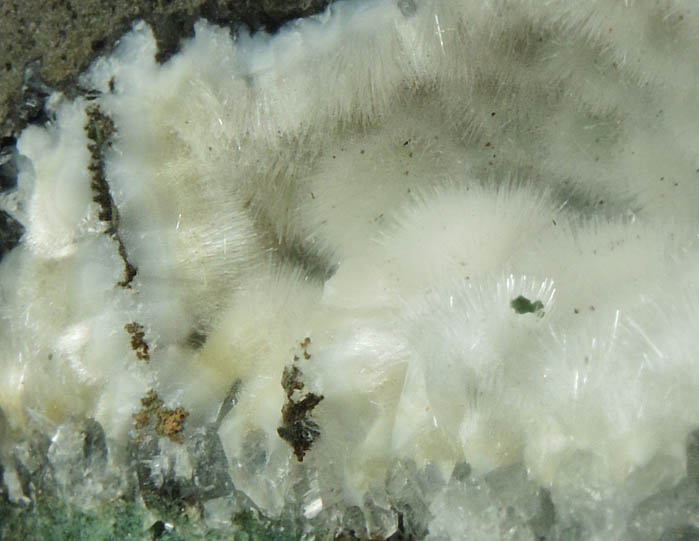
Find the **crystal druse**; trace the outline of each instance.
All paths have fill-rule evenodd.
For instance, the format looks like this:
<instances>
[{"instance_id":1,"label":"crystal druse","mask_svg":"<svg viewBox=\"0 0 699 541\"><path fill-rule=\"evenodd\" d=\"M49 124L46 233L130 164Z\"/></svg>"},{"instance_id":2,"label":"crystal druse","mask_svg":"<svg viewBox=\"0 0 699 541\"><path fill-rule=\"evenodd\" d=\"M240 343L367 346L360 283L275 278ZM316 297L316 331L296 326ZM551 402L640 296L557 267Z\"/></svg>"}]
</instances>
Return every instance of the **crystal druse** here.
<instances>
[{"instance_id":1,"label":"crystal druse","mask_svg":"<svg viewBox=\"0 0 699 541\"><path fill-rule=\"evenodd\" d=\"M16 516L49 495L79 518L116 501L143 514L110 516L113 539L126 523L145 536L218 534L319 539L679 539L699 532L699 362L699 55L699 4L691 0L342 1L320 15L290 23L273 36L199 22L178 53L159 65L151 28L140 22L82 76L75 100L55 92L45 105L49 122L26 128L17 142L17 186L1 194L2 217L13 240L0 265L0 446L2 517Z\"/></svg>"}]
</instances>

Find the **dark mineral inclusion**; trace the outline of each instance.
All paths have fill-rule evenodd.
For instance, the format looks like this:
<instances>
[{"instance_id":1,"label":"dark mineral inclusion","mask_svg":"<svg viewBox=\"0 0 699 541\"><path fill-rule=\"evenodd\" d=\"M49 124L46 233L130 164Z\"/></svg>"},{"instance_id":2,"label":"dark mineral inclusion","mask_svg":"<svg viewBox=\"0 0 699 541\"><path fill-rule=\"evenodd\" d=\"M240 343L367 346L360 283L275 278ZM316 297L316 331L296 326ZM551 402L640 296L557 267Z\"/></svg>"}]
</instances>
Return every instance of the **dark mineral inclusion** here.
<instances>
[{"instance_id":1,"label":"dark mineral inclusion","mask_svg":"<svg viewBox=\"0 0 699 541\"><path fill-rule=\"evenodd\" d=\"M517 314L522 314L533 313L539 316L543 316L543 310L544 306L542 302L538 300L533 302L524 296L520 295L511 301L510 305Z\"/></svg>"}]
</instances>

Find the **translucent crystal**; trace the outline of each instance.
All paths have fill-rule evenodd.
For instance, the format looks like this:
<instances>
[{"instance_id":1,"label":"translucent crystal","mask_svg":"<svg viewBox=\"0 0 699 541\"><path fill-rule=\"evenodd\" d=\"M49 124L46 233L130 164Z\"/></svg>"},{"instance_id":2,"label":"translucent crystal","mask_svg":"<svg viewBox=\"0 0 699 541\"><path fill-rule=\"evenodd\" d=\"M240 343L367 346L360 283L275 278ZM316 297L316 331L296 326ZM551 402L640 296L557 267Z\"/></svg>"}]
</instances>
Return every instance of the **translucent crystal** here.
<instances>
[{"instance_id":1,"label":"translucent crystal","mask_svg":"<svg viewBox=\"0 0 699 541\"><path fill-rule=\"evenodd\" d=\"M436 497L430 508L435 518L429 525L430 539L490 539L531 540L544 538L548 535L554 519L553 507L547 493L529 479L526 471L522 465L514 465L498 469L482 477L473 476L465 465L458 465L455 470L445 490Z\"/></svg>"},{"instance_id":2,"label":"translucent crystal","mask_svg":"<svg viewBox=\"0 0 699 541\"><path fill-rule=\"evenodd\" d=\"M686 480L671 488L657 493L639 504L630 516L627 529L627 540L636 539L640 541L663 539L668 540L693 539L692 534L699 529L699 485L693 480Z\"/></svg>"},{"instance_id":3,"label":"translucent crystal","mask_svg":"<svg viewBox=\"0 0 699 541\"><path fill-rule=\"evenodd\" d=\"M142 496L147 505L159 508L176 509L229 495L235 490L230 477L228 463L214 424L193 433L185 442L174 442L151 433L140 440L133 441L131 446Z\"/></svg>"}]
</instances>

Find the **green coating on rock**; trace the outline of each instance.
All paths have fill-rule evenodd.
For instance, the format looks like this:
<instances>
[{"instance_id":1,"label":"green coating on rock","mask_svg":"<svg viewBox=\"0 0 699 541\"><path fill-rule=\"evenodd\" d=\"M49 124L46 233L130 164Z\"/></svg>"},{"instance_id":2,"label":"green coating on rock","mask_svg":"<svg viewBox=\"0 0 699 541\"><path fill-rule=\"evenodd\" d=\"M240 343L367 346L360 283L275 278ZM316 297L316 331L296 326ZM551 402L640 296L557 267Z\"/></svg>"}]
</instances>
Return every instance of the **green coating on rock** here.
<instances>
[{"instance_id":1,"label":"green coating on rock","mask_svg":"<svg viewBox=\"0 0 699 541\"><path fill-rule=\"evenodd\" d=\"M299 538L299 533L294 525L290 524L284 524L279 520L272 520L253 512L245 512L236 514L233 518L233 523L236 527L236 533L234 539L242 541L292 541Z\"/></svg>"},{"instance_id":2,"label":"green coating on rock","mask_svg":"<svg viewBox=\"0 0 699 541\"><path fill-rule=\"evenodd\" d=\"M24 509L8 507L0 528L0 539L31 539L39 541L48 540L104 541L141 540L146 529L144 525L144 512L138 504L126 502L109 506L105 505L93 511L84 511L53 498L41 498L32 506Z\"/></svg>"},{"instance_id":3,"label":"green coating on rock","mask_svg":"<svg viewBox=\"0 0 699 541\"><path fill-rule=\"evenodd\" d=\"M116 501L91 510L83 510L52 497L43 497L26 507L13 505L6 501L0 501L0 539L14 540L29 539L36 541L68 540L73 541L137 541L153 539L153 524L159 519L137 502ZM206 541L241 540L294 540L299 538L297 525L269 519L257 513L243 512L231 517L234 533L208 528L198 521L192 523L185 517L160 517L172 527L160 534L157 539L164 541L202 540Z\"/></svg>"}]
</instances>

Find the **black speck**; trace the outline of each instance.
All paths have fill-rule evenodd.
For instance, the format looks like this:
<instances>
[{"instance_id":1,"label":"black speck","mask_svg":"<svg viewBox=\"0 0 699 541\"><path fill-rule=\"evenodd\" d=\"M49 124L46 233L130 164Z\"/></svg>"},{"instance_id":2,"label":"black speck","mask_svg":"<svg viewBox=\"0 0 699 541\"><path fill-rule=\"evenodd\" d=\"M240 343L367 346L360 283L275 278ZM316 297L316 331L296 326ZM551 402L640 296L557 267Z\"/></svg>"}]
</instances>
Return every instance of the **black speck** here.
<instances>
[{"instance_id":1,"label":"black speck","mask_svg":"<svg viewBox=\"0 0 699 541\"><path fill-rule=\"evenodd\" d=\"M93 52L98 52L104 49L106 45L107 41L105 37L100 39L95 39L91 44L91 48Z\"/></svg>"}]
</instances>

